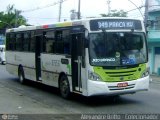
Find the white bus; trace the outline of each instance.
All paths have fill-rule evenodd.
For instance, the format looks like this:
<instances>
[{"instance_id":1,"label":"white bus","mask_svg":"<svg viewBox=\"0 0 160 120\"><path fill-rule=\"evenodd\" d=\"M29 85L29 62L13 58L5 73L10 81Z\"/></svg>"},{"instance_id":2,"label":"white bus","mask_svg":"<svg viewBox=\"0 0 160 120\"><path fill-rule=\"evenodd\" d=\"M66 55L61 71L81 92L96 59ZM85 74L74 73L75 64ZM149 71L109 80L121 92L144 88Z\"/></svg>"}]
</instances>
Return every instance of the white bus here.
<instances>
[{"instance_id":1,"label":"white bus","mask_svg":"<svg viewBox=\"0 0 160 120\"><path fill-rule=\"evenodd\" d=\"M85 96L104 95L117 95L134 93L138 91L144 91L149 89L149 72L147 46L145 30L142 20L122 18L95 18L93 19L79 20L75 21L58 23L54 24L38 26L34 26L19 28L15 28L7 30L6 35L6 68L9 73L17 75L21 83L24 83L26 79L28 79L59 88L61 95L65 98L69 97L70 93L77 93Z\"/></svg>"}]
</instances>

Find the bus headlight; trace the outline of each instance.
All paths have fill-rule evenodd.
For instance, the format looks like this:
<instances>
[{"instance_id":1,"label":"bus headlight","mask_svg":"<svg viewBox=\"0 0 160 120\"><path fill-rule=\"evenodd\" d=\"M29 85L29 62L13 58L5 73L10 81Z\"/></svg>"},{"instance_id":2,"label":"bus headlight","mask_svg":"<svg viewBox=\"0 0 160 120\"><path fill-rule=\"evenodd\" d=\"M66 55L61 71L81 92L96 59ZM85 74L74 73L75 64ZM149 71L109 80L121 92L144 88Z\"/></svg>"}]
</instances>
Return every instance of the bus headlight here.
<instances>
[{"instance_id":1,"label":"bus headlight","mask_svg":"<svg viewBox=\"0 0 160 120\"><path fill-rule=\"evenodd\" d=\"M145 71L144 73L143 71L143 75L142 73L141 78L143 78L149 75L149 69L148 67Z\"/></svg>"},{"instance_id":2,"label":"bus headlight","mask_svg":"<svg viewBox=\"0 0 160 120\"><path fill-rule=\"evenodd\" d=\"M96 81L101 81L101 77L97 74L93 72L89 71L88 72L88 79Z\"/></svg>"}]
</instances>

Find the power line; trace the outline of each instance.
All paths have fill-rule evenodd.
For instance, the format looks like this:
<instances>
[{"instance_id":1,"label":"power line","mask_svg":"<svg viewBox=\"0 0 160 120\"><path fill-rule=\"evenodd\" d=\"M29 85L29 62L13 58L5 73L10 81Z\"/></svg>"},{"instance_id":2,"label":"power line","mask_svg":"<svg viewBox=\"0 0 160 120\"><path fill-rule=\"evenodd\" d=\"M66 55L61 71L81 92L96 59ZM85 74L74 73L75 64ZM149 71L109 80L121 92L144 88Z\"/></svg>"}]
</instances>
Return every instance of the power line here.
<instances>
[{"instance_id":1,"label":"power line","mask_svg":"<svg viewBox=\"0 0 160 120\"><path fill-rule=\"evenodd\" d=\"M21 12L31 12L42 9L46 8L51 7L64 2L68 0L60 0L60 1L52 3L53 4L48 4L48 5L35 8L26 10L22 10Z\"/></svg>"},{"instance_id":2,"label":"power line","mask_svg":"<svg viewBox=\"0 0 160 120\"><path fill-rule=\"evenodd\" d=\"M130 0L127 0L134 5L139 11L143 18L143 15L140 9L135 3Z\"/></svg>"},{"instance_id":3,"label":"power line","mask_svg":"<svg viewBox=\"0 0 160 120\"><path fill-rule=\"evenodd\" d=\"M140 9L146 6L141 6L137 8L136 8L126 11L128 14L128 12L132 12L132 11Z\"/></svg>"},{"instance_id":4,"label":"power line","mask_svg":"<svg viewBox=\"0 0 160 120\"><path fill-rule=\"evenodd\" d=\"M145 8L148 6L141 6L137 8L136 8L126 11L127 13L130 12L143 8L144 7ZM160 6L160 5L151 5L149 6L147 7L149 8L156 6Z\"/></svg>"}]
</instances>

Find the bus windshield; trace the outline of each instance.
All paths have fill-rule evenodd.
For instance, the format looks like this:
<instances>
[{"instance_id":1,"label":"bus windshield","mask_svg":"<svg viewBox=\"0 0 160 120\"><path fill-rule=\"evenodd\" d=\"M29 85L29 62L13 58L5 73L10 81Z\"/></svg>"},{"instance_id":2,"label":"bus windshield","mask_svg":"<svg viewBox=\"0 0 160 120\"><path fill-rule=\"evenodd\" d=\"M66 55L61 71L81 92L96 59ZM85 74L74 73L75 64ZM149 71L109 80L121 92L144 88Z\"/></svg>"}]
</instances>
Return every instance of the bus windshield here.
<instances>
[{"instance_id":1,"label":"bus windshield","mask_svg":"<svg viewBox=\"0 0 160 120\"><path fill-rule=\"evenodd\" d=\"M144 33L136 32L103 32L99 33L90 33L89 36L90 42L89 44L90 64L94 66L119 66L134 65L143 63L147 62L147 53L146 46L145 35Z\"/></svg>"}]
</instances>

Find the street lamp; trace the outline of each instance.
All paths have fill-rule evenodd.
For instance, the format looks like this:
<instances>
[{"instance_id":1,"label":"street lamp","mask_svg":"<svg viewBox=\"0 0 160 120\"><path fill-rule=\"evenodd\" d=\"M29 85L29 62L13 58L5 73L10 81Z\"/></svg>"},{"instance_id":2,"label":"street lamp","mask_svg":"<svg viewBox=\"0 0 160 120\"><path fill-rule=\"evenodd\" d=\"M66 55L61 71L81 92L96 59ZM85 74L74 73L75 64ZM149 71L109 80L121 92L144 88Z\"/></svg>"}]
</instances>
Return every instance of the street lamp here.
<instances>
[{"instance_id":1,"label":"street lamp","mask_svg":"<svg viewBox=\"0 0 160 120\"><path fill-rule=\"evenodd\" d=\"M12 26L8 23L0 20L0 23L4 23L5 24L10 28L12 28Z\"/></svg>"}]
</instances>

